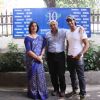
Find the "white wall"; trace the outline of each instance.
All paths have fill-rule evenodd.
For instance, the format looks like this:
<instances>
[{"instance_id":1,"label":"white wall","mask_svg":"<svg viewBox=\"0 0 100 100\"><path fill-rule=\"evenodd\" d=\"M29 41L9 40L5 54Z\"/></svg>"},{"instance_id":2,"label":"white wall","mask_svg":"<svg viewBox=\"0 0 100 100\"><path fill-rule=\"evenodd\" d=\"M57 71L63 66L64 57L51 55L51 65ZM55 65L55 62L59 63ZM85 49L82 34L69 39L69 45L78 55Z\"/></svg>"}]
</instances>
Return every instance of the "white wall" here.
<instances>
[{"instance_id":1,"label":"white wall","mask_svg":"<svg viewBox=\"0 0 100 100\"><path fill-rule=\"evenodd\" d=\"M12 13L14 7L15 8L40 8L47 7L45 2L43 1L45 0L3 0L3 3L0 5L2 5L1 12L4 13L5 13L6 9L8 13Z\"/></svg>"},{"instance_id":2,"label":"white wall","mask_svg":"<svg viewBox=\"0 0 100 100\"><path fill-rule=\"evenodd\" d=\"M91 38L89 39L95 42L93 43L100 46L100 34L92 34Z\"/></svg>"},{"instance_id":3,"label":"white wall","mask_svg":"<svg viewBox=\"0 0 100 100\"><path fill-rule=\"evenodd\" d=\"M6 52L8 48L8 43L12 42L16 44L18 44L18 48L22 48L20 49L24 48L24 39L15 39L11 36L7 37L3 36L4 37L0 37L0 52ZM89 39L93 41L94 41L95 44L100 46L100 34L96 35L98 34L92 34L91 38Z\"/></svg>"},{"instance_id":4,"label":"white wall","mask_svg":"<svg viewBox=\"0 0 100 100\"><path fill-rule=\"evenodd\" d=\"M7 37L6 36L2 36L1 38L0 36L0 52L6 52L8 49L8 44L12 42L16 44L18 44L18 48L22 48L20 49L24 48L24 39L15 39L11 36Z\"/></svg>"}]
</instances>

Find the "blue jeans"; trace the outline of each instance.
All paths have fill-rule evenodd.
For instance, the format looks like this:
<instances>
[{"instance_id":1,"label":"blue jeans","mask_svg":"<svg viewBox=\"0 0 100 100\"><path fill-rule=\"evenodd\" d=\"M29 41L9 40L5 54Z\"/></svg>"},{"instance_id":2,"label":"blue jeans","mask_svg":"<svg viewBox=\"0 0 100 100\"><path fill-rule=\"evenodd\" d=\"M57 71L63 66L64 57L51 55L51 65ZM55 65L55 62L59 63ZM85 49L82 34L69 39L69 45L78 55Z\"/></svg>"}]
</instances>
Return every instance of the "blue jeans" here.
<instances>
[{"instance_id":1,"label":"blue jeans","mask_svg":"<svg viewBox=\"0 0 100 100\"><path fill-rule=\"evenodd\" d=\"M67 56L67 63L68 69L70 73L71 83L73 91L78 88L78 85L76 75L78 76L79 83L80 93L81 95L85 95L86 93L86 85L84 75L84 63L83 58L81 58L78 60L74 58L71 57L73 56Z\"/></svg>"}]
</instances>

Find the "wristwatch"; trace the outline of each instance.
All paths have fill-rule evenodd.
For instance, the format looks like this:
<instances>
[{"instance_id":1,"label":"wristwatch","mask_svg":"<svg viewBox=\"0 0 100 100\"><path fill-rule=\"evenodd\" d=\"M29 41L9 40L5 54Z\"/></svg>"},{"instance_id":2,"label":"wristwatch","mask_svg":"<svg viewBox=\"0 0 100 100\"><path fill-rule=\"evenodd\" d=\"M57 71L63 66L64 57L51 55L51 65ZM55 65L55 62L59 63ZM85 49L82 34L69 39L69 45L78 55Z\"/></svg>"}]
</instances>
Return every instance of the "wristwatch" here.
<instances>
[{"instance_id":1,"label":"wristwatch","mask_svg":"<svg viewBox=\"0 0 100 100\"><path fill-rule=\"evenodd\" d=\"M84 53L79 53L80 58L83 54Z\"/></svg>"}]
</instances>

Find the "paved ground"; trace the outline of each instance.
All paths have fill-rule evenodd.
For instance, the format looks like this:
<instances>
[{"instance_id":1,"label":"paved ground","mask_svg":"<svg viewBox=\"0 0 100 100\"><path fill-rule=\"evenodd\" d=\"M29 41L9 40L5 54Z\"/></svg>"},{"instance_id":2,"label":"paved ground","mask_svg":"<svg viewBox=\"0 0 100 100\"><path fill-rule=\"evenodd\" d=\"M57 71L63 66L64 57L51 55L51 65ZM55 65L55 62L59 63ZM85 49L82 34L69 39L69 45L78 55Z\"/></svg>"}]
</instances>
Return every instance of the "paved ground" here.
<instances>
[{"instance_id":1,"label":"paved ground","mask_svg":"<svg viewBox=\"0 0 100 100\"><path fill-rule=\"evenodd\" d=\"M2 88L1 86L0 91L0 100L33 100L29 98L27 98L26 93L27 89L26 91L26 88ZM100 100L100 85L88 85L87 88L87 92L86 99L84 100ZM73 96L69 98L65 97L66 98L61 98L53 96L50 95L50 93L52 90L52 88L50 87L48 88L49 92L49 97L47 100L79 100L79 96L77 95L78 96ZM69 86L67 86L66 90L66 94L70 92L71 91L71 87Z\"/></svg>"}]
</instances>

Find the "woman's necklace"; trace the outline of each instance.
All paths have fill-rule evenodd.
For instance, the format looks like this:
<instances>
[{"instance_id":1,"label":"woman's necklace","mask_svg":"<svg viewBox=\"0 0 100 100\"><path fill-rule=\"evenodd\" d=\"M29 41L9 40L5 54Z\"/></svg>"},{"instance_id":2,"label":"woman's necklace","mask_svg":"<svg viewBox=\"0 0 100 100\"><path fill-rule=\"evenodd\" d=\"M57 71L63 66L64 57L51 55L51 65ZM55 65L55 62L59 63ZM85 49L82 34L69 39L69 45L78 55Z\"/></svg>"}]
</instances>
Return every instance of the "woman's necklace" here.
<instances>
[{"instance_id":1,"label":"woman's necklace","mask_svg":"<svg viewBox=\"0 0 100 100\"><path fill-rule=\"evenodd\" d=\"M37 36L37 34L35 32L34 34L30 34L30 35L32 38L36 38Z\"/></svg>"}]
</instances>

